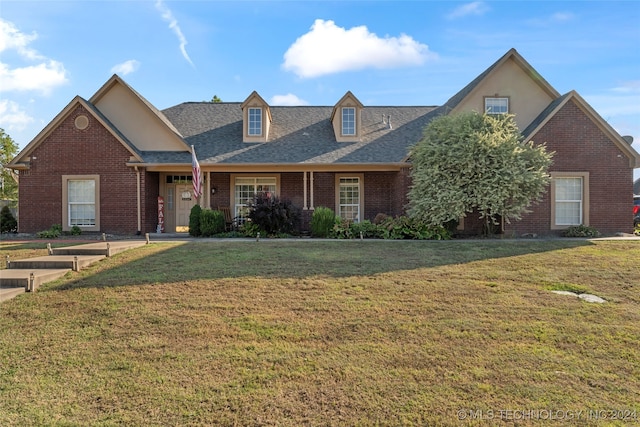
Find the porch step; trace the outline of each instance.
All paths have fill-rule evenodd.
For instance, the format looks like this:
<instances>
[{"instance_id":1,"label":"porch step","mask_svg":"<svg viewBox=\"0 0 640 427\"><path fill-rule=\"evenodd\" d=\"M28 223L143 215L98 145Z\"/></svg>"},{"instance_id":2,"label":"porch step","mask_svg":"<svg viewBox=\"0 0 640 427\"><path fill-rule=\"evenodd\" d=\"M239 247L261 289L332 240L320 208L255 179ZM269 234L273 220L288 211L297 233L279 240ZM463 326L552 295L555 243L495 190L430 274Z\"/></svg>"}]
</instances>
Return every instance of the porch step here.
<instances>
[{"instance_id":1,"label":"porch step","mask_svg":"<svg viewBox=\"0 0 640 427\"><path fill-rule=\"evenodd\" d=\"M134 240L129 241L122 241L104 242L83 244L75 246L71 246L56 248L52 248L52 255L97 255L110 256L127 250L145 245L147 241Z\"/></svg>"},{"instance_id":2,"label":"porch step","mask_svg":"<svg viewBox=\"0 0 640 427\"><path fill-rule=\"evenodd\" d=\"M25 292L35 291L43 284L58 279L73 270L79 270L91 264L114 254L145 245L148 241L134 240L92 243L66 247L50 249L51 255L10 261L7 269L0 270L0 301L5 301Z\"/></svg>"},{"instance_id":3,"label":"porch step","mask_svg":"<svg viewBox=\"0 0 640 427\"><path fill-rule=\"evenodd\" d=\"M11 261L8 268L11 269L68 269L78 271L106 257L106 255L53 255L51 256L47 256L37 257L19 260Z\"/></svg>"},{"instance_id":4,"label":"porch step","mask_svg":"<svg viewBox=\"0 0 640 427\"><path fill-rule=\"evenodd\" d=\"M41 284L58 279L68 273L71 269L10 269L0 270L0 287L2 295L9 288L16 288L20 287L25 290L35 291ZM31 284L31 274L33 274L33 284Z\"/></svg>"}]
</instances>

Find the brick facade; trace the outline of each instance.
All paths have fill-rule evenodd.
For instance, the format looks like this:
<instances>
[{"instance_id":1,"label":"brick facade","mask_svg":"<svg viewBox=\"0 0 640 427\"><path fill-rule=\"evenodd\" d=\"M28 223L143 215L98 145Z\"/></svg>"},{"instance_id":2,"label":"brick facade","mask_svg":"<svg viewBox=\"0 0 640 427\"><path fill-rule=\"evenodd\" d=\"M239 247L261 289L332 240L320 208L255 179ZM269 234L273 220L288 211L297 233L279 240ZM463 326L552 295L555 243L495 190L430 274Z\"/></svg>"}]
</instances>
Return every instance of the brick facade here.
<instances>
[{"instance_id":1,"label":"brick facade","mask_svg":"<svg viewBox=\"0 0 640 427\"><path fill-rule=\"evenodd\" d=\"M34 149L31 155L30 170L20 172L19 223L19 232L32 233L48 229L55 224L62 224L63 219L62 192L62 175L100 175L100 232L132 234L137 233L137 182L136 173L132 168L125 166L131 154L121 143L90 114L82 106L78 106ZM148 180L146 174L142 172L143 182L142 190L143 200L146 192L153 187L156 195L158 190L157 178ZM76 128L73 121L81 114L89 118L89 126L82 131ZM144 228L141 232L152 231L148 228L152 215L156 216L153 222L157 221L157 213L143 209L145 219Z\"/></svg>"},{"instance_id":2,"label":"brick facade","mask_svg":"<svg viewBox=\"0 0 640 427\"><path fill-rule=\"evenodd\" d=\"M143 169L141 175L141 203L141 233L143 234L147 232L155 232L158 224L158 199L160 182L159 181L159 173L155 172L148 172Z\"/></svg>"},{"instance_id":3,"label":"brick facade","mask_svg":"<svg viewBox=\"0 0 640 427\"><path fill-rule=\"evenodd\" d=\"M629 159L574 101L566 104L532 139L537 143L546 143L548 152L555 152L550 172L589 172L589 225L607 236L619 232L629 232L634 228L631 208L633 193L633 169L629 167ZM531 208L532 212L525 215L521 221L515 221L505 226L505 232L509 235L521 235L527 233L534 233L539 235L560 234L560 230L551 230L551 205L550 194L548 191L541 202Z\"/></svg>"}]
</instances>

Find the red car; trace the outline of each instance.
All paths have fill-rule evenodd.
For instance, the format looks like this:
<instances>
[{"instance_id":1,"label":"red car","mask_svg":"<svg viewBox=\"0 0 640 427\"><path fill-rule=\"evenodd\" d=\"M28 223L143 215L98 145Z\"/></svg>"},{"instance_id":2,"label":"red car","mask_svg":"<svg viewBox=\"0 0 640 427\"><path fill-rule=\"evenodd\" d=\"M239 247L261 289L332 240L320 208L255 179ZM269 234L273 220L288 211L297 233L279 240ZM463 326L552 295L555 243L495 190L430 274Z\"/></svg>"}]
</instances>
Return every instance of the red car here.
<instances>
[{"instance_id":1,"label":"red car","mask_svg":"<svg viewBox=\"0 0 640 427\"><path fill-rule=\"evenodd\" d=\"M633 215L634 213L634 226L637 227L640 225L640 195L635 195L634 198Z\"/></svg>"}]
</instances>

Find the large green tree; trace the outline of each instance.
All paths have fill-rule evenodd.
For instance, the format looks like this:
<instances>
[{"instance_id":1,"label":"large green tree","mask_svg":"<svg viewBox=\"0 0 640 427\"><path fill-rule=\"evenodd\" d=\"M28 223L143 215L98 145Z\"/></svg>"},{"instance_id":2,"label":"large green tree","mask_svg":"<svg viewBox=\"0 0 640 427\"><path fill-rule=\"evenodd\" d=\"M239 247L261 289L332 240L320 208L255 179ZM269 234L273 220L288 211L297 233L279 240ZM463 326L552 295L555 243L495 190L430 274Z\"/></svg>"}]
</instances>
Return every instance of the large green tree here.
<instances>
[{"instance_id":1,"label":"large green tree","mask_svg":"<svg viewBox=\"0 0 640 427\"><path fill-rule=\"evenodd\" d=\"M507 221L520 218L531 204L540 200L549 183L548 169L552 161L552 154L547 151L544 145L535 145L532 141L525 144L512 115L493 115L474 113L462 113L437 117L425 129L422 140L413 147L410 154L412 163L412 186L409 191L408 215L436 225L444 225L466 216L475 210L485 219L488 231L501 218Z\"/></svg>"},{"instance_id":2,"label":"large green tree","mask_svg":"<svg viewBox=\"0 0 640 427\"><path fill-rule=\"evenodd\" d=\"M15 142L9 135L5 133L4 129L0 128L0 199L4 199L17 200L18 196L18 186L16 174L11 169L5 168L5 165L11 161L18 152L18 146Z\"/></svg>"}]
</instances>

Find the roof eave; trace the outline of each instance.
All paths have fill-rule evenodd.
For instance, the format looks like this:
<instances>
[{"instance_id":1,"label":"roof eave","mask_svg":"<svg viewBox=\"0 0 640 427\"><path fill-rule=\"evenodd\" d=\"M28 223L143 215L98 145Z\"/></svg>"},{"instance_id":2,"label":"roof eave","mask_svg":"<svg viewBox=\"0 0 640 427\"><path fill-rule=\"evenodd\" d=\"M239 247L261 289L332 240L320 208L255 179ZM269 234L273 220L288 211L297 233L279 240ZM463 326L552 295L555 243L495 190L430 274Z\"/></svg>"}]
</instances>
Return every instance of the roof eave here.
<instances>
[{"instance_id":1,"label":"roof eave","mask_svg":"<svg viewBox=\"0 0 640 427\"><path fill-rule=\"evenodd\" d=\"M383 171L398 171L411 165L406 162L376 163L294 163L290 164L274 163L246 163L242 164L212 163L200 162L200 167L203 172L253 172L257 173L262 172L289 172L328 171L361 172L374 171L378 172ZM161 172L190 172L192 169L191 163L150 163L126 162L127 167L145 167L148 171Z\"/></svg>"}]
</instances>

